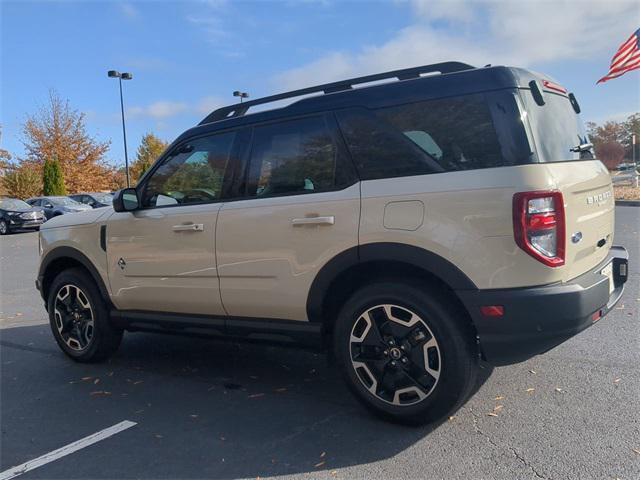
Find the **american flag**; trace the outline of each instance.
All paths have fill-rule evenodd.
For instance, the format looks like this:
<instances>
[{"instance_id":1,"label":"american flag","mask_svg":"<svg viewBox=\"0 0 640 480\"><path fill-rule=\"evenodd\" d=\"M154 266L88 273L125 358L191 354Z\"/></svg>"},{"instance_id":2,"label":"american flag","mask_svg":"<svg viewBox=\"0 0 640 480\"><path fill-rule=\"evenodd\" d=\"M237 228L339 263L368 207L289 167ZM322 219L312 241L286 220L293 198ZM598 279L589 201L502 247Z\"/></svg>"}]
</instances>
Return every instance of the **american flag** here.
<instances>
[{"instance_id":1,"label":"american flag","mask_svg":"<svg viewBox=\"0 0 640 480\"><path fill-rule=\"evenodd\" d=\"M620 76L629 71L640 68L640 29L638 29L622 44L614 56L611 62L610 69L607 75L600 79L597 83L603 83L609 80Z\"/></svg>"}]
</instances>

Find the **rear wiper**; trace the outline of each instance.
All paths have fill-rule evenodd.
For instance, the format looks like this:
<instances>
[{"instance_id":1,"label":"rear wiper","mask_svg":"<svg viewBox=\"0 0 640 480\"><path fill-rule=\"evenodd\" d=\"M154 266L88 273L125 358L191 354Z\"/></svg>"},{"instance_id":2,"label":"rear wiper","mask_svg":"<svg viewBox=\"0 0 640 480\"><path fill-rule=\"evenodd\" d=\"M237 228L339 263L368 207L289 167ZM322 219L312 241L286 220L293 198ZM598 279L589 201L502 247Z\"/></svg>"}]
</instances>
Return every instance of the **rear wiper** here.
<instances>
[{"instance_id":1,"label":"rear wiper","mask_svg":"<svg viewBox=\"0 0 640 480\"><path fill-rule=\"evenodd\" d=\"M570 149L571 152L582 152L589 151L594 148L592 143L584 143L571 148Z\"/></svg>"}]
</instances>

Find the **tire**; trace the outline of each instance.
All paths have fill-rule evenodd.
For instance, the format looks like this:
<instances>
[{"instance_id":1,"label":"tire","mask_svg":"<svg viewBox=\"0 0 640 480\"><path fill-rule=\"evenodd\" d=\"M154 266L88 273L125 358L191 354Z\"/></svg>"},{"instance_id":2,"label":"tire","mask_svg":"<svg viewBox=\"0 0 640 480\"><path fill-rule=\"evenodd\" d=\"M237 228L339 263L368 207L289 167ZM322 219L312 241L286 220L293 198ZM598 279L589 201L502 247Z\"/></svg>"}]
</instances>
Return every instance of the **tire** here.
<instances>
[{"instance_id":1,"label":"tire","mask_svg":"<svg viewBox=\"0 0 640 480\"><path fill-rule=\"evenodd\" d=\"M466 324L465 314L445 291L425 285L387 281L364 286L348 299L341 310L333 334L335 359L350 389L364 405L378 415L399 423L418 425L443 420L467 400L476 382L479 368L479 356L472 328Z\"/></svg>"},{"instance_id":2,"label":"tire","mask_svg":"<svg viewBox=\"0 0 640 480\"><path fill-rule=\"evenodd\" d=\"M74 268L64 271L57 275L53 281L48 295L47 308L49 315L51 330L59 346L66 355L79 362L88 363L103 361L111 356L118 348L122 339L123 331L114 327L110 322L108 309L92 277L85 270L78 268Z\"/></svg>"},{"instance_id":3,"label":"tire","mask_svg":"<svg viewBox=\"0 0 640 480\"><path fill-rule=\"evenodd\" d=\"M9 227L5 220L0 220L0 235L5 235L9 233L10 231Z\"/></svg>"}]
</instances>

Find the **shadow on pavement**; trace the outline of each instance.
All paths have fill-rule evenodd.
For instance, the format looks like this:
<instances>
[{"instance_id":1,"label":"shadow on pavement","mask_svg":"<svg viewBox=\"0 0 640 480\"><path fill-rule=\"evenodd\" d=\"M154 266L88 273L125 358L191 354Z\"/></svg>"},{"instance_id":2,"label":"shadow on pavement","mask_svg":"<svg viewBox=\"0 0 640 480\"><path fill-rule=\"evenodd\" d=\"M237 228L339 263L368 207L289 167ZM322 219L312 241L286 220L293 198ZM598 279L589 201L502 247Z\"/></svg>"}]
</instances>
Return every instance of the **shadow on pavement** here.
<instances>
[{"instance_id":1,"label":"shadow on pavement","mask_svg":"<svg viewBox=\"0 0 640 480\"><path fill-rule=\"evenodd\" d=\"M324 355L282 347L231 343L148 334L127 334L120 350L109 362L95 365L78 364L66 358L57 348L47 325L0 330L2 370L2 433L1 470L8 468L126 419L138 422L137 427L29 473L30 478L134 477L151 478L233 478L267 476L321 471L380 461L392 457L422 439L437 427L408 428L384 422L372 416L351 397L337 372L332 371ZM478 384L478 389L492 371L486 368Z\"/></svg>"}]
</instances>

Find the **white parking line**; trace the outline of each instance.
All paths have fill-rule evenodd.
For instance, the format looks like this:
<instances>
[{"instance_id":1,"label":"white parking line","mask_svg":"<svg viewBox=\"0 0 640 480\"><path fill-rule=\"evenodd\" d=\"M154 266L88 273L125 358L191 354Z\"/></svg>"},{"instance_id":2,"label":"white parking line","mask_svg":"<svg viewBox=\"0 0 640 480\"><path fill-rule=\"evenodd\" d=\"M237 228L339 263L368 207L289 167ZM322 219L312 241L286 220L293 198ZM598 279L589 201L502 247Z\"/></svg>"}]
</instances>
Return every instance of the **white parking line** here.
<instances>
[{"instance_id":1,"label":"white parking line","mask_svg":"<svg viewBox=\"0 0 640 480\"><path fill-rule=\"evenodd\" d=\"M136 425L136 422L126 420L74 442L34 459L0 473L0 480L8 480L63 457L107 438L120 432Z\"/></svg>"}]
</instances>

